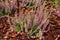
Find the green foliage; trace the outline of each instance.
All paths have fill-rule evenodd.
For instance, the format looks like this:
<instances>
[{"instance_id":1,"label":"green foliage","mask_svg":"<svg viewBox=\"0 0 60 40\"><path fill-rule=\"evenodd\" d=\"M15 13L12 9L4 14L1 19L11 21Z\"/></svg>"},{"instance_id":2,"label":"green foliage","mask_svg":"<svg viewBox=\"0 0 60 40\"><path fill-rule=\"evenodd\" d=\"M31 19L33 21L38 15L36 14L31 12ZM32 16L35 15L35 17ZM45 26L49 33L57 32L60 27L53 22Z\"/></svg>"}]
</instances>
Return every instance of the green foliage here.
<instances>
[{"instance_id":1,"label":"green foliage","mask_svg":"<svg viewBox=\"0 0 60 40\"><path fill-rule=\"evenodd\" d=\"M60 0L57 0L58 5L60 5Z\"/></svg>"},{"instance_id":2,"label":"green foliage","mask_svg":"<svg viewBox=\"0 0 60 40\"><path fill-rule=\"evenodd\" d=\"M11 14L9 12L5 12L5 9L3 9L1 15L5 16L6 15Z\"/></svg>"},{"instance_id":3,"label":"green foliage","mask_svg":"<svg viewBox=\"0 0 60 40\"><path fill-rule=\"evenodd\" d=\"M32 3L27 2L27 4L26 2L24 6L27 7L33 8L35 4L31 2Z\"/></svg>"},{"instance_id":4,"label":"green foliage","mask_svg":"<svg viewBox=\"0 0 60 40\"><path fill-rule=\"evenodd\" d=\"M19 23L16 23L15 26L17 26L13 29L16 31L21 31L21 28Z\"/></svg>"},{"instance_id":5,"label":"green foliage","mask_svg":"<svg viewBox=\"0 0 60 40\"><path fill-rule=\"evenodd\" d=\"M24 22L19 22L21 23L15 23L15 29L14 27L15 31L23 31L24 29L23 25L24 27Z\"/></svg>"},{"instance_id":6,"label":"green foliage","mask_svg":"<svg viewBox=\"0 0 60 40\"><path fill-rule=\"evenodd\" d=\"M54 3L58 3L56 4L60 5L60 0L48 0Z\"/></svg>"}]
</instances>

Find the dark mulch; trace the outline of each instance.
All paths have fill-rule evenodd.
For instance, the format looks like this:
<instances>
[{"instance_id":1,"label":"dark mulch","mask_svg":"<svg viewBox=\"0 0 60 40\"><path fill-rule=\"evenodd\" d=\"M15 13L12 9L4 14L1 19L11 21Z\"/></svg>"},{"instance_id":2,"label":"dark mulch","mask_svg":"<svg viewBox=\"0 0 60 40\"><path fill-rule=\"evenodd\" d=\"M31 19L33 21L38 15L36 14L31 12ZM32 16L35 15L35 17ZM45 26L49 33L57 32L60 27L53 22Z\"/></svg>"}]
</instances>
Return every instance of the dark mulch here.
<instances>
[{"instance_id":1,"label":"dark mulch","mask_svg":"<svg viewBox=\"0 0 60 40\"><path fill-rule=\"evenodd\" d=\"M43 35L45 38L45 40L60 40L60 17L58 15L54 14L52 16L51 14L50 20L49 27L50 25L50 30L48 32L44 32Z\"/></svg>"}]
</instances>

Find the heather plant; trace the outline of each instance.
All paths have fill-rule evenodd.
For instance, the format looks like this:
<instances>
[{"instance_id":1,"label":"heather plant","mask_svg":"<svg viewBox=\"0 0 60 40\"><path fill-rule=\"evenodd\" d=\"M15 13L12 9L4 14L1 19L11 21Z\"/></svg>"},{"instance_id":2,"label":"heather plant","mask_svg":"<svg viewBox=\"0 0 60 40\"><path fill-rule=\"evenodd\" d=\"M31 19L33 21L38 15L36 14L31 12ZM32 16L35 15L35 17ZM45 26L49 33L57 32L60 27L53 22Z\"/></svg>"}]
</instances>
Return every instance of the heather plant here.
<instances>
[{"instance_id":1,"label":"heather plant","mask_svg":"<svg viewBox=\"0 0 60 40\"><path fill-rule=\"evenodd\" d=\"M16 11L16 7L15 3L16 5L16 0L1 0L0 5L1 3L0 8L0 13L2 16L11 14ZM14 2L13 3L13 1L14 1ZM13 10L13 11L12 12L12 10Z\"/></svg>"},{"instance_id":2,"label":"heather plant","mask_svg":"<svg viewBox=\"0 0 60 40\"><path fill-rule=\"evenodd\" d=\"M46 1L43 2L43 4L40 4L40 6L37 8L35 13L32 11L32 12L29 12L25 15L21 13L20 13L20 16L18 17L16 16L17 19L15 19L13 18L15 21L13 22L15 27L14 27L16 31L20 32L23 31L26 32L27 35L28 37L36 37L36 36L39 37L40 36L40 37L42 37L42 34L41 35L39 35L40 34L40 32L43 32L41 31L41 27L43 27L43 31L44 31L49 22L48 18L49 18L49 12L45 9ZM18 20L16 21L16 20ZM33 9L33 8L32 9ZM22 11L23 12L23 11ZM19 21L18 21L19 20ZM46 23L46 24L45 23ZM39 32L40 31L40 32ZM39 36L38 35L39 35Z\"/></svg>"},{"instance_id":3,"label":"heather plant","mask_svg":"<svg viewBox=\"0 0 60 40\"><path fill-rule=\"evenodd\" d=\"M8 1L6 0L6 1L3 1L1 0L1 3L0 3L1 5L0 6L1 7L1 10L0 13L1 13L1 15L5 16L4 15L8 15L9 18L9 23L11 21L13 23L9 25L13 28L13 30L20 32L22 31L26 33L28 37L39 37L40 39L43 38L42 34L43 32L47 32L49 30L49 25L47 30L44 29L47 27L48 24L49 24L49 18L52 13L53 12L55 11L55 13L59 14L60 13L59 10L57 9L59 5L56 4L60 4L59 1L56 0L49 0L49 1L44 0L42 1L42 0L9 0ZM29 12L26 13L26 16L24 10L20 9L21 6L22 8L30 8L31 9ZM15 13L15 16L14 17L9 16L11 14ZM56 7L56 9L53 8L55 6ZM3 5L3 3L6 3ZM17 16L18 14L19 16ZM56 3L54 4L54 3ZM57 1L57 2L56 1ZM2 3L2 4L1 3ZM55 5L56 5L56 6ZM56 10L57 10L57 11ZM11 19L11 20L10 20Z\"/></svg>"},{"instance_id":4,"label":"heather plant","mask_svg":"<svg viewBox=\"0 0 60 40\"><path fill-rule=\"evenodd\" d=\"M13 28L15 31L21 32L22 31L26 32L26 33L28 37L36 37L36 36L39 37L40 36L40 39L42 37L42 34L41 35L39 35L40 34L40 31L42 33L41 28L43 26L43 31L46 27L48 25L49 22L48 17L49 17L49 14L45 8L46 3L45 3L46 1L43 2L42 3L40 3L37 1L37 4L35 5L34 6L32 4L28 4L28 5L25 4L23 4L26 5L25 7L30 8L32 7L33 10L34 8L33 8L35 6L35 10L34 11L36 10L36 12L31 11L31 12L28 12L26 15L23 14L23 11L22 12L21 11L19 16L17 16L17 11L15 17L10 17L12 21L13 24ZM40 4L37 6L38 3ZM47 24L44 23L47 22ZM36 9L36 7L38 8ZM45 25L44 27L43 25ZM39 5L41 5L39 6ZM32 1L31 1L32 2ZM42 4L43 3L43 4ZM29 6L28 5L29 5ZM31 6L32 5L32 6ZM27 6L28 6L28 7ZM33 6L33 7L32 6ZM48 20L48 21L47 20ZM11 25L12 26L12 25ZM39 36L38 35L39 35Z\"/></svg>"}]
</instances>

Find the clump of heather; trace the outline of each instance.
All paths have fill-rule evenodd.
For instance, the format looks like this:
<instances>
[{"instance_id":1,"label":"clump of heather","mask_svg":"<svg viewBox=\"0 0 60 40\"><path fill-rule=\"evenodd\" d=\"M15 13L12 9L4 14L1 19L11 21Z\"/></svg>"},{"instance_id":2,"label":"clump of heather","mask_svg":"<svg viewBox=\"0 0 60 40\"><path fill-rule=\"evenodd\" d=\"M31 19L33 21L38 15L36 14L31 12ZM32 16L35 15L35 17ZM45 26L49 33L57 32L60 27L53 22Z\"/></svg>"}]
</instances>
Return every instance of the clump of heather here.
<instances>
[{"instance_id":1,"label":"clump of heather","mask_svg":"<svg viewBox=\"0 0 60 40\"><path fill-rule=\"evenodd\" d=\"M21 12L19 12L20 15L19 16L16 15L15 17L14 16L12 22L13 22L13 26L14 26L14 28L16 31L23 31L26 32L27 36L29 36L29 37L40 37L40 38L44 38L42 37L42 33L43 33L41 27L43 27L43 32L49 23L49 19L48 18L49 18L49 13L48 10L46 10L45 5L46 5L46 1L43 1L43 2L39 3L38 0L37 3L39 3L40 6L37 6L36 8L32 8L29 6L29 7L27 7L27 10L28 10L28 8L32 9L30 11L27 12L25 11L24 13L24 10L23 9L20 9ZM41 35L39 35L41 33ZM24 0L23 0L24 3ZM32 0L31 1L32 1ZM25 5L25 4L24 4ZM36 4L37 5L37 4ZM25 6L26 7L26 6ZM26 13L26 14L25 13Z\"/></svg>"},{"instance_id":2,"label":"clump of heather","mask_svg":"<svg viewBox=\"0 0 60 40\"><path fill-rule=\"evenodd\" d=\"M49 14L45 8L46 2L45 1L41 2L41 0L32 1L33 0L29 1L27 0L27 1L22 0L23 3L21 3L21 5L22 7L30 8L31 10L30 11L26 13L26 15L24 13L25 13L24 10L21 11L21 9L19 9L20 11L19 13L21 15L17 16L18 13L16 12L16 14L15 17L10 17L11 18L11 22L12 23L11 26L13 26L14 30L16 30L16 31L23 31L26 32L26 33L29 37L36 37L36 36L42 38L42 34L40 35L39 34L43 32L41 31L41 27L43 27L43 31L46 27L48 25L49 22L48 17L49 17ZM6 5L8 8L6 8L6 10L9 9L10 10L13 9L15 7L15 3L12 3L12 1L10 2L10 6L9 3L6 1L7 4ZM19 4L17 7L19 8L20 6L19 6L20 4L18 3ZM26 4L24 2L26 2ZM40 3L39 2L40 1ZM37 5L37 4L39 4ZM39 6L39 5L41 5ZM14 1L14 0L13 0ZM17 1L17 0L16 1ZM17 4L17 3L16 3ZM13 10L12 10L13 11ZM47 21L48 21L48 22ZM46 22L47 22L47 23ZM46 23L46 24L45 24ZM38 35L39 35L39 36Z\"/></svg>"},{"instance_id":3,"label":"clump of heather","mask_svg":"<svg viewBox=\"0 0 60 40\"><path fill-rule=\"evenodd\" d=\"M39 0L7 0L9 1L6 0L5 1L1 1L0 4L1 4L0 7L1 11L0 12L2 15L8 15L9 19L10 25L13 29L14 30L20 32L22 31L26 33L28 37L39 37L39 39L44 38L43 35L42 37L43 32L47 32L49 30L49 25L47 30L45 30L47 26L49 23L49 17L52 13L53 11L57 14L60 15L59 12L60 14L60 12L57 8L58 8L58 5L48 1L44 0L45 1ZM53 8L53 7L55 4L56 6L56 9ZM10 17L10 15L11 15L11 16ZM13 15L15 16L12 16Z\"/></svg>"}]
</instances>

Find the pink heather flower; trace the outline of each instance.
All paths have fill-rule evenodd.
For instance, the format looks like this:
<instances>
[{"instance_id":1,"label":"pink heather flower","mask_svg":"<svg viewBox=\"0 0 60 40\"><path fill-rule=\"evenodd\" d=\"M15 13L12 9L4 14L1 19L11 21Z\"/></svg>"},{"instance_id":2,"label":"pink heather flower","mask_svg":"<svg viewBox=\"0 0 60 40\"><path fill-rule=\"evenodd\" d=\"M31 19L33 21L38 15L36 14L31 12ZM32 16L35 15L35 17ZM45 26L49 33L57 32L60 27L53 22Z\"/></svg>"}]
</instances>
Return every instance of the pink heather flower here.
<instances>
[{"instance_id":1,"label":"pink heather flower","mask_svg":"<svg viewBox=\"0 0 60 40\"><path fill-rule=\"evenodd\" d=\"M40 13L40 15L36 16L34 20L34 25L39 25L41 22L43 18L43 13Z\"/></svg>"},{"instance_id":2,"label":"pink heather flower","mask_svg":"<svg viewBox=\"0 0 60 40\"><path fill-rule=\"evenodd\" d=\"M3 2L0 2L0 8L4 7L3 6Z\"/></svg>"},{"instance_id":3,"label":"pink heather flower","mask_svg":"<svg viewBox=\"0 0 60 40\"><path fill-rule=\"evenodd\" d=\"M41 5L39 12L38 10L38 15L35 20L36 25L37 24L41 24L40 23L43 19L45 17L44 12L44 5Z\"/></svg>"},{"instance_id":4,"label":"pink heather flower","mask_svg":"<svg viewBox=\"0 0 60 40\"><path fill-rule=\"evenodd\" d=\"M28 24L30 28L32 25L31 15L29 13L27 16L27 26Z\"/></svg>"},{"instance_id":5,"label":"pink heather flower","mask_svg":"<svg viewBox=\"0 0 60 40\"><path fill-rule=\"evenodd\" d=\"M60 11L58 11L60 10L56 11L56 13L59 17L60 15Z\"/></svg>"},{"instance_id":6,"label":"pink heather flower","mask_svg":"<svg viewBox=\"0 0 60 40\"><path fill-rule=\"evenodd\" d=\"M11 9L10 8L8 1L7 0L4 2L5 6L4 4L5 8L6 13L7 12Z\"/></svg>"},{"instance_id":7,"label":"pink heather flower","mask_svg":"<svg viewBox=\"0 0 60 40\"><path fill-rule=\"evenodd\" d=\"M23 5L25 1L26 0L22 0Z\"/></svg>"},{"instance_id":8,"label":"pink heather flower","mask_svg":"<svg viewBox=\"0 0 60 40\"><path fill-rule=\"evenodd\" d=\"M55 5L56 9L55 14L57 14L59 17L60 15L59 5L57 4Z\"/></svg>"},{"instance_id":9,"label":"pink heather flower","mask_svg":"<svg viewBox=\"0 0 60 40\"><path fill-rule=\"evenodd\" d=\"M39 15L35 16L34 23L35 25L39 25L44 17L44 12L42 7L38 12L38 14Z\"/></svg>"},{"instance_id":10,"label":"pink heather flower","mask_svg":"<svg viewBox=\"0 0 60 40\"><path fill-rule=\"evenodd\" d=\"M16 8L17 4L16 6L17 0L11 0L10 5L10 7L11 9Z\"/></svg>"}]
</instances>

